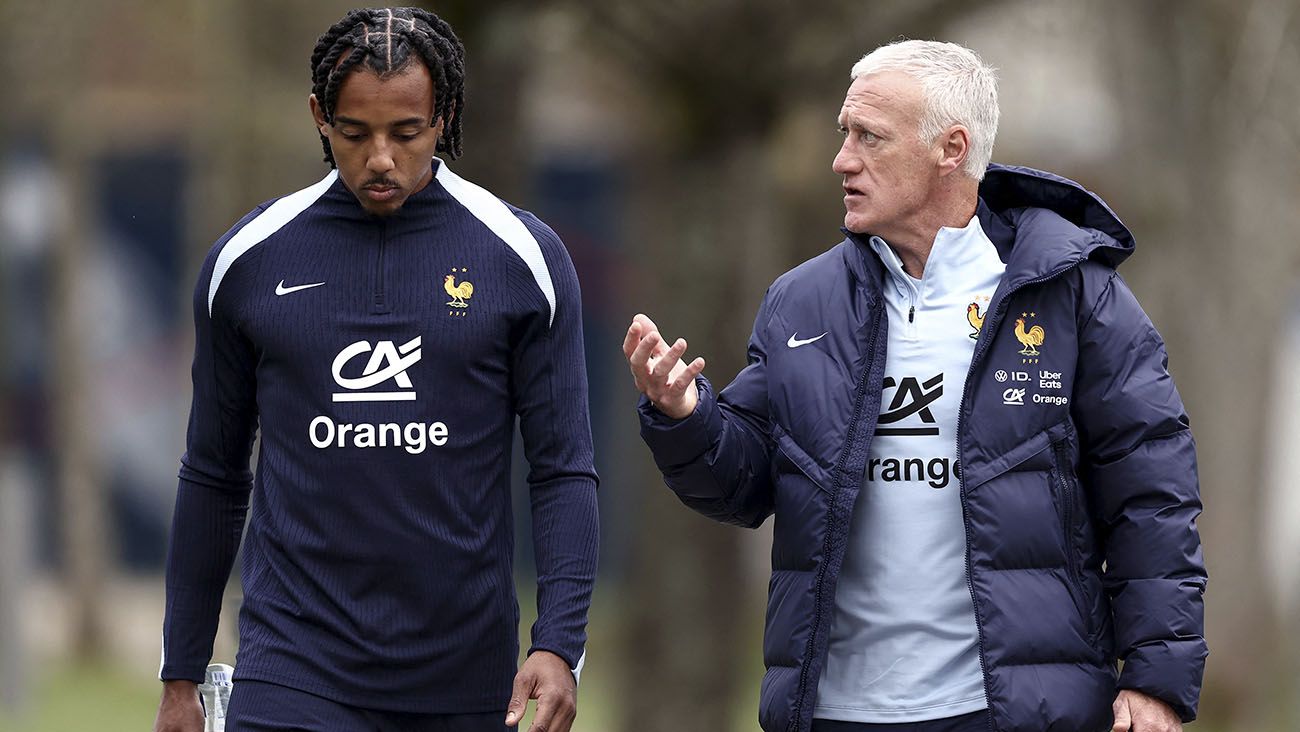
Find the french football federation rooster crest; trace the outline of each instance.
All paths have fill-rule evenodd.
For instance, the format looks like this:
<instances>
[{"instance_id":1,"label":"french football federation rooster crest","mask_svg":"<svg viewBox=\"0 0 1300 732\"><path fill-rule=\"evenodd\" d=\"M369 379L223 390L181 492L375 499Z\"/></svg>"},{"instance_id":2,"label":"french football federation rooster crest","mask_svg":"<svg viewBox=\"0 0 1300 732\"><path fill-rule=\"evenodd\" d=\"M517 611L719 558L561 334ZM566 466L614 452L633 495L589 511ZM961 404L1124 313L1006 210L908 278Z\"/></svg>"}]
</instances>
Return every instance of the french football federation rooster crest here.
<instances>
[{"instance_id":1,"label":"french football federation rooster crest","mask_svg":"<svg viewBox=\"0 0 1300 732\"><path fill-rule=\"evenodd\" d=\"M467 281L463 281L458 284L455 281L456 276L454 273L446 276L444 282L444 290L452 299L446 303L448 306L460 308L469 308L468 300L472 297L474 290L473 284Z\"/></svg>"},{"instance_id":2,"label":"french football federation rooster crest","mask_svg":"<svg viewBox=\"0 0 1300 732\"><path fill-rule=\"evenodd\" d=\"M1038 346L1042 345L1045 339L1045 332L1041 325L1034 325L1027 330L1025 329L1026 317L1034 317L1033 313L1027 314L1022 312L1022 317L1016 319L1014 335L1024 347L1019 353L1028 356L1039 356Z\"/></svg>"},{"instance_id":3,"label":"french football federation rooster crest","mask_svg":"<svg viewBox=\"0 0 1300 732\"><path fill-rule=\"evenodd\" d=\"M967 312L967 318L969 325L973 328L973 332L968 335L973 340L978 340L981 329L985 318L985 314L981 314L978 302L972 302L968 305Z\"/></svg>"}]
</instances>

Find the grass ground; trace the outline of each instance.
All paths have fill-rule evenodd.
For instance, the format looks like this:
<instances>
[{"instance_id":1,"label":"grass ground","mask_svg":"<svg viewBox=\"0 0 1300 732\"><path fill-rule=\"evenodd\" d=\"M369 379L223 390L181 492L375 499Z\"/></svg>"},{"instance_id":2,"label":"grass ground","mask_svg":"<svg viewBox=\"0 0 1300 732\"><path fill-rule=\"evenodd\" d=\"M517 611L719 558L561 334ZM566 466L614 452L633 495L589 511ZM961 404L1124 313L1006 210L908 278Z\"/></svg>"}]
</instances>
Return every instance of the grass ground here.
<instances>
[{"instance_id":1,"label":"grass ground","mask_svg":"<svg viewBox=\"0 0 1300 732\"><path fill-rule=\"evenodd\" d=\"M27 713L19 717L0 715L0 732L142 732L151 729L158 700L159 688L156 681L116 669L81 667L64 664L55 667L39 681ZM584 682L580 705L581 716L572 732L598 732L611 729L610 708L600 700L610 698L601 688L601 676L593 676L589 684Z\"/></svg>"},{"instance_id":2,"label":"grass ground","mask_svg":"<svg viewBox=\"0 0 1300 732\"><path fill-rule=\"evenodd\" d=\"M151 728L160 690L156 681L119 668L102 668L79 666L64 663L53 666L36 681L33 695L24 713L17 717L0 715L0 729L5 732L141 732Z\"/></svg>"},{"instance_id":3,"label":"grass ground","mask_svg":"<svg viewBox=\"0 0 1300 732\"><path fill-rule=\"evenodd\" d=\"M40 671L30 680L32 693L21 713L16 715L0 706L0 732L144 732L151 729L161 688L155 676L156 660L141 668L134 660L118 665L86 666L62 659L40 665ZM616 727L615 710L609 700L616 696L615 681L609 671L617 668L618 660L614 646L610 619L601 617L598 605L590 622L590 652L586 667L590 672L583 674L579 700L579 718L571 732L608 732ZM536 617L531 592L521 591L521 647L527 649L529 629ZM522 728L526 730L532 709ZM519 589L524 590L528 585L521 581ZM157 652L151 649L146 658Z\"/></svg>"}]
</instances>

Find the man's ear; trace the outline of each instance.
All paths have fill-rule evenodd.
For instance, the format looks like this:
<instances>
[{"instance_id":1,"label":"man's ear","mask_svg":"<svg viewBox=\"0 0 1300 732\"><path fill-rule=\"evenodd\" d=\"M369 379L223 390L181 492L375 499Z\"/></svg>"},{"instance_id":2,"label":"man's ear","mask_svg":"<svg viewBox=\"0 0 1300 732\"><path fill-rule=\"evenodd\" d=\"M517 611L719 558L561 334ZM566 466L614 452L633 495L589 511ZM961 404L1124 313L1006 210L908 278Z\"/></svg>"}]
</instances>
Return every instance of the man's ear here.
<instances>
[{"instance_id":1,"label":"man's ear","mask_svg":"<svg viewBox=\"0 0 1300 732\"><path fill-rule=\"evenodd\" d=\"M312 117L319 132L323 136L327 136L328 123L325 118L323 108L314 93L309 96L309 106Z\"/></svg>"},{"instance_id":2,"label":"man's ear","mask_svg":"<svg viewBox=\"0 0 1300 732\"><path fill-rule=\"evenodd\" d=\"M961 169L970 153L970 134L968 129L961 125L954 125L940 138L939 145L940 156L938 162L939 174L942 178Z\"/></svg>"}]
</instances>

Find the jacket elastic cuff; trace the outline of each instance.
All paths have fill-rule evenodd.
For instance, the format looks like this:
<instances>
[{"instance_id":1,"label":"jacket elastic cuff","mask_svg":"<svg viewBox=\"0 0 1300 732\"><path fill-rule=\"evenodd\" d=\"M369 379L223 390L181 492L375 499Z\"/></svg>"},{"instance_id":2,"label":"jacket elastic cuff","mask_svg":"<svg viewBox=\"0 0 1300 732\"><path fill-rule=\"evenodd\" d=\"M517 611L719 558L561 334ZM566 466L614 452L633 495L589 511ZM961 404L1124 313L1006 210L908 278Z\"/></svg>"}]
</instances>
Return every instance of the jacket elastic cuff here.
<instances>
[{"instance_id":1,"label":"jacket elastic cuff","mask_svg":"<svg viewBox=\"0 0 1300 732\"><path fill-rule=\"evenodd\" d=\"M1126 657L1117 685L1121 689L1130 689L1157 698L1169 705L1184 723L1196 719L1205 658L1208 654L1203 638L1195 637L1186 639L1157 641L1137 648Z\"/></svg>"},{"instance_id":2,"label":"jacket elastic cuff","mask_svg":"<svg viewBox=\"0 0 1300 732\"><path fill-rule=\"evenodd\" d=\"M712 386L705 377L699 375L696 379L698 402L693 412L683 419L675 420L663 414L642 394L637 407L641 425L641 436L654 455L656 462L662 467L689 463L699 458L711 447L713 435L719 431L716 400Z\"/></svg>"}]
</instances>

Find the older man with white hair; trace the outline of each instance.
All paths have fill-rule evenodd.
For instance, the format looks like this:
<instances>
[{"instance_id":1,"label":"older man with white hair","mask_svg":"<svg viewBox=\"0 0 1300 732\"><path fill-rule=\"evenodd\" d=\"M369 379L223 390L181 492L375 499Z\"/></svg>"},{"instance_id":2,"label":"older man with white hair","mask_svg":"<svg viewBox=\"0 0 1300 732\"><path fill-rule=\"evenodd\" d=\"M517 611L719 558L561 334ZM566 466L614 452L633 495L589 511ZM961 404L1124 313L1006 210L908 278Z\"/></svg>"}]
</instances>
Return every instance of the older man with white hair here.
<instances>
[{"instance_id":1,"label":"older man with white hair","mask_svg":"<svg viewBox=\"0 0 1300 732\"><path fill-rule=\"evenodd\" d=\"M1114 268L1133 251L1133 237L1103 201L1070 180L1031 169L989 165L999 117L995 73L970 50L948 42L902 41L878 48L857 63L838 120L845 140L831 167L843 178L846 240L776 279L759 309L744 370L719 394L702 375L704 359L684 360L686 341L667 342L645 314L634 317L623 346L641 398L642 433L669 485L688 506L721 521L755 528L773 514L775 520L760 721L768 732L1165 731L1195 718L1205 654L1202 596L1206 580L1195 521L1200 509L1194 443L1158 334Z\"/></svg>"}]
</instances>

